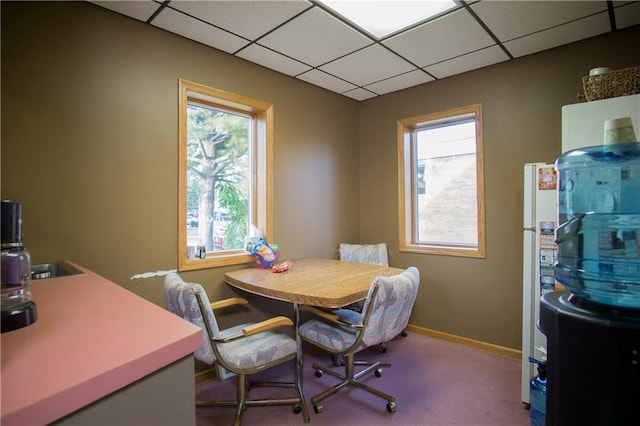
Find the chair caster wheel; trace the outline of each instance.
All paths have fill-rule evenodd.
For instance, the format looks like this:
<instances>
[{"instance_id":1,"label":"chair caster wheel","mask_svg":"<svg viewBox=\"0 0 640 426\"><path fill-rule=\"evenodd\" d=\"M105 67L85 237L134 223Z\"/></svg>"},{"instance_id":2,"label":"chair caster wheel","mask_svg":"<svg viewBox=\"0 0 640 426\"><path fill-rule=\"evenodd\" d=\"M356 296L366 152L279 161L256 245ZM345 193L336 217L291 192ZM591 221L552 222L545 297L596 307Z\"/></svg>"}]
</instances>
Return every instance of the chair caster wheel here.
<instances>
[{"instance_id":1,"label":"chair caster wheel","mask_svg":"<svg viewBox=\"0 0 640 426\"><path fill-rule=\"evenodd\" d=\"M316 370L315 372L315 376L319 378L322 377L323 374L321 370Z\"/></svg>"},{"instance_id":2,"label":"chair caster wheel","mask_svg":"<svg viewBox=\"0 0 640 426\"><path fill-rule=\"evenodd\" d=\"M323 410L323 406L320 404L314 404L313 407L314 412L317 414L321 413Z\"/></svg>"},{"instance_id":3,"label":"chair caster wheel","mask_svg":"<svg viewBox=\"0 0 640 426\"><path fill-rule=\"evenodd\" d=\"M381 378L383 374L383 370L381 368L377 368L374 372L375 376L379 378L380 376Z\"/></svg>"},{"instance_id":4,"label":"chair caster wheel","mask_svg":"<svg viewBox=\"0 0 640 426\"><path fill-rule=\"evenodd\" d=\"M294 414L298 414L302 412L302 407L298 404L297 404L293 406L293 412Z\"/></svg>"},{"instance_id":5,"label":"chair caster wheel","mask_svg":"<svg viewBox=\"0 0 640 426\"><path fill-rule=\"evenodd\" d=\"M391 402L391 401L387 403L386 408L389 413L393 413L396 411L397 407L395 402Z\"/></svg>"}]
</instances>

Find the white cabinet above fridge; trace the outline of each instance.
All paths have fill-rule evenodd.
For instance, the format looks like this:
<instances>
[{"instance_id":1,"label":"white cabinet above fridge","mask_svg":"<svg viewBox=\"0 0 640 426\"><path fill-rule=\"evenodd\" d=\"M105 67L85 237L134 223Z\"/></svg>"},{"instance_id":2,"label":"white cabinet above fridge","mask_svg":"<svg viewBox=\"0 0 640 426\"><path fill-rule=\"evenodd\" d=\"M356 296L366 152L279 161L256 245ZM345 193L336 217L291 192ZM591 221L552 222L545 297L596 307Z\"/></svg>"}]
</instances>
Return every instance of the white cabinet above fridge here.
<instances>
[{"instance_id":1,"label":"white cabinet above fridge","mask_svg":"<svg viewBox=\"0 0 640 426\"><path fill-rule=\"evenodd\" d=\"M630 116L636 135L640 134L640 94L632 95L568 105L562 107L562 152L590 146L602 145L604 138L604 123L608 120Z\"/></svg>"}]
</instances>

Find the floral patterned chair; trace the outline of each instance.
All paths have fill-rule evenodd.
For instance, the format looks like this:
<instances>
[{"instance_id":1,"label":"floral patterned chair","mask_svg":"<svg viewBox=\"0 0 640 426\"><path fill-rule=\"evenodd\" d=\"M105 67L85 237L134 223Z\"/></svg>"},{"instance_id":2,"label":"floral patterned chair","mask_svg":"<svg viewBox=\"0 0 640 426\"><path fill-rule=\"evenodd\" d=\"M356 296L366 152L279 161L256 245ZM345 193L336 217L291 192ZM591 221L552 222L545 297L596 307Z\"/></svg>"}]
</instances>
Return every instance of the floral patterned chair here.
<instances>
[{"instance_id":1,"label":"floral patterned chair","mask_svg":"<svg viewBox=\"0 0 640 426\"><path fill-rule=\"evenodd\" d=\"M320 413L323 408L321 401L345 387L355 387L363 389L387 400L387 411L395 413L396 405L394 397L359 381L360 378L373 371L378 378L382 375L381 367L391 365L387 362L378 362L372 363L354 360L354 355L363 349L385 342L398 335L407 325L417 294L420 282L419 271L413 266L401 273L387 277L376 277L372 282L362 312L345 309L329 312L313 307L302 307L302 309L312 313L314 317L299 327L299 334L303 340L335 356L345 356L345 372L342 374L314 363L317 378L326 373L340 379L339 383L315 396L311 400L315 412ZM367 365L364 369L356 373L354 365Z\"/></svg>"},{"instance_id":2,"label":"floral patterned chair","mask_svg":"<svg viewBox=\"0 0 640 426\"><path fill-rule=\"evenodd\" d=\"M340 260L353 262L373 264L383 266L389 266L388 259L388 255L386 243L366 244L353 244L341 243L339 251L340 256ZM360 301L346 307L361 312L364 302ZM383 342L378 345L380 352L386 352L386 342ZM342 359L334 358L334 362L338 363L342 363ZM406 330L402 330L401 335L406 338Z\"/></svg>"},{"instance_id":3,"label":"floral patterned chair","mask_svg":"<svg viewBox=\"0 0 640 426\"><path fill-rule=\"evenodd\" d=\"M340 260L362 263L374 264L384 266L389 266L388 259L387 248L385 243L369 244L362 245L358 244L351 244L341 243L339 251L340 255Z\"/></svg>"},{"instance_id":4,"label":"floral patterned chair","mask_svg":"<svg viewBox=\"0 0 640 426\"><path fill-rule=\"evenodd\" d=\"M289 318L282 316L276 317L256 323L241 324L221 331L213 311L235 305L248 303L244 298L233 298L210 303L207 295L200 284L186 283L176 272L170 272L164 279L164 293L167 310L203 329L202 344L194 353L195 358L211 365L215 364L237 375L237 396L236 400L197 402L196 407L237 406L234 425L241 425L243 411L250 406L283 405L292 405L294 413L300 413L305 408L301 387L294 383L249 383L254 386L292 387L296 392L296 397L253 400L247 399L247 376L289 361L295 362L297 354L297 346L295 340L286 334L273 329L282 326L292 326L293 322ZM305 410L304 417L308 417Z\"/></svg>"}]
</instances>

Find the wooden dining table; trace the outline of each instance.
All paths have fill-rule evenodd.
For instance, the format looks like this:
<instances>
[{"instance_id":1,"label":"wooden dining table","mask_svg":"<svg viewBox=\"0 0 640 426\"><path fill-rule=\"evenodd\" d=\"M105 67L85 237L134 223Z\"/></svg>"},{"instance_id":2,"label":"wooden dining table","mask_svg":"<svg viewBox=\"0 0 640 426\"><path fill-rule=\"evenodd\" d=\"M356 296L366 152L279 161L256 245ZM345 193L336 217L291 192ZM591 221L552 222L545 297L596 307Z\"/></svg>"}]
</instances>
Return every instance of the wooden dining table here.
<instances>
[{"instance_id":1,"label":"wooden dining table","mask_svg":"<svg viewBox=\"0 0 640 426\"><path fill-rule=\"evenodd\" d=\"M295 384L303 396L302 387L302 358L301 341L298 331L300 323L300 304L325 308L339 308L366 298L373 279L379 276L388 276L400 274L404 270L391 267L321 258L306 258L292 261L291 268L284 272L276 273L271 270L254 267L225 273L225 281L231 286L260 296L292 303L293 307L296 341L298 354L295 366ZM310 421L305 401L300 404L305 423Z\"/></svg>"}]
</instances>

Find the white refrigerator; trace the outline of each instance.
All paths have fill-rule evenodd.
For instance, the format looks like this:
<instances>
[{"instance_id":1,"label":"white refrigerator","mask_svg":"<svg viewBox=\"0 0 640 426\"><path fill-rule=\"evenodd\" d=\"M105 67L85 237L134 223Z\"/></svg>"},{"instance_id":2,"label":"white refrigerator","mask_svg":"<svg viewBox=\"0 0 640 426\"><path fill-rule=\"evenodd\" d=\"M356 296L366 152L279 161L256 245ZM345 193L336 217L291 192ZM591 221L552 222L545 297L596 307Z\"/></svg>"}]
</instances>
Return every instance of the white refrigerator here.
<instances>
[{"instance_id":1,"label":"white refrigerator","mask_svg":"<svg viewBox=\"0 0 640 426\"><path fill-rule=\"evenodd\" d=\"M523 322L522 345L522 401L530 404L530 390L529 385L531 378L535 376L536 366L529 361L529 356L541 361L546 361L546 338L537 326L539 315L539 303L541 295L554 290L555 283L553 267L556 259L557 247L555 241L555 230L557 226L557 174L553 164L531 163L524 165L523 272Z\"/></svg>"},{"instance_id":2,"label":"white refrigerator","mask_svg":"<svg viewBox=\"0 0 640 426\"><path fill-rule=\"evenodd\" d=\"M522 344L522 402L530 403L529 381L537 374L535 366L528 361L530 356L539 360L545 360L546 338L537 327L539 315L539 301L542 293L553 290L555 283L553 268L556 256L555 229L561 224L557 223L557 179L553 164L530 163L524 166L524 231L523 264L523 321ZM624 117L630 117L637 136L640 136L640 94L562 106L562 152L585 147L601 145L604 139L604 124L607 120Z\"/></svg>"}]
</instances>

